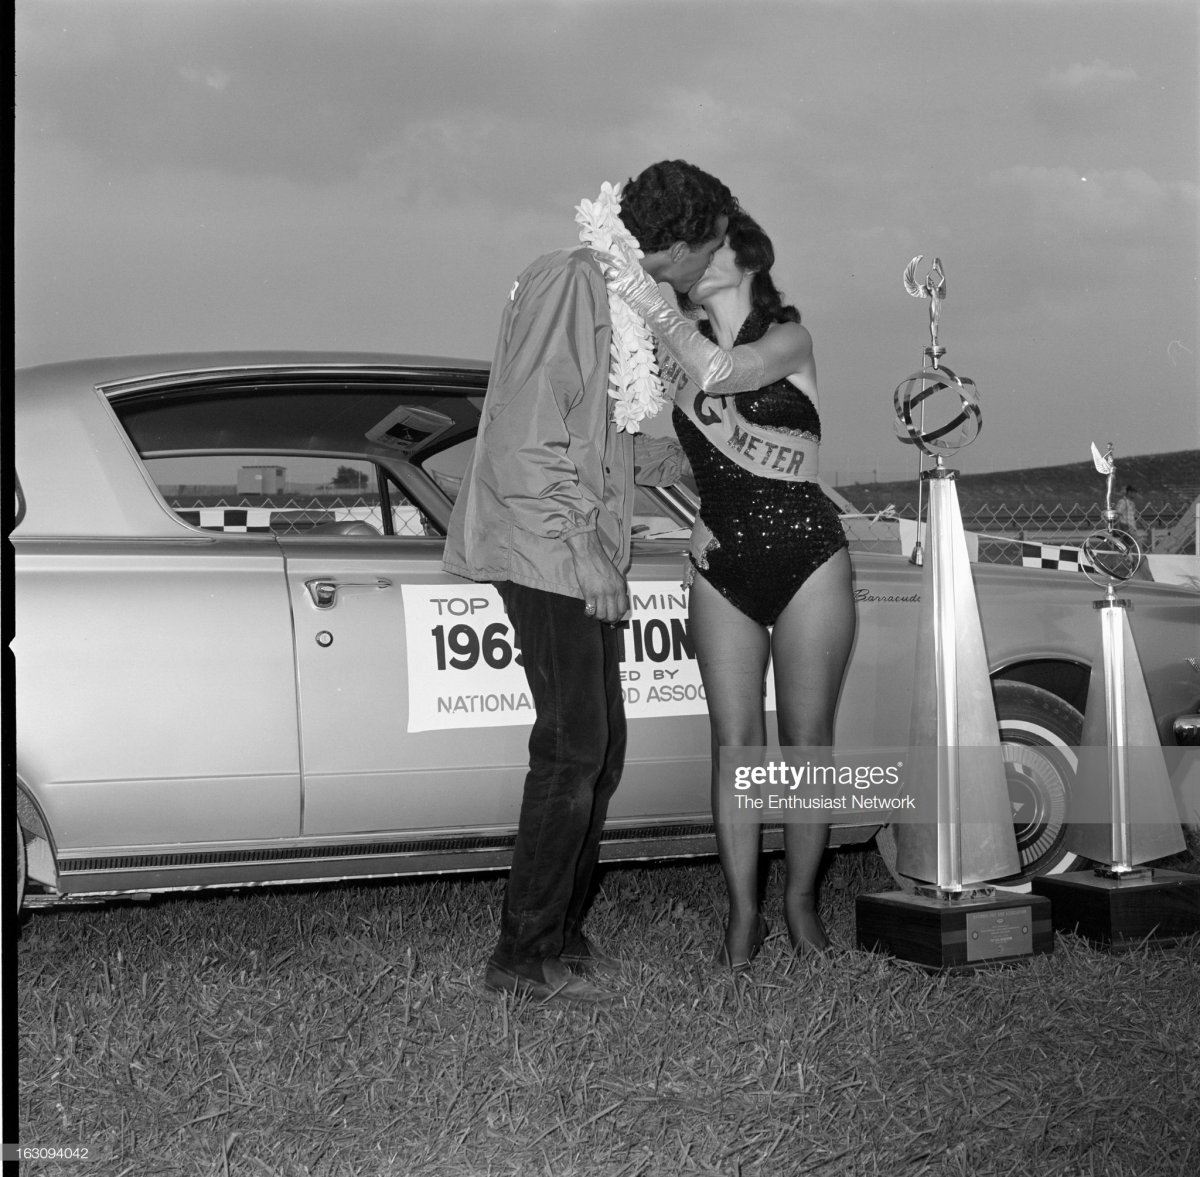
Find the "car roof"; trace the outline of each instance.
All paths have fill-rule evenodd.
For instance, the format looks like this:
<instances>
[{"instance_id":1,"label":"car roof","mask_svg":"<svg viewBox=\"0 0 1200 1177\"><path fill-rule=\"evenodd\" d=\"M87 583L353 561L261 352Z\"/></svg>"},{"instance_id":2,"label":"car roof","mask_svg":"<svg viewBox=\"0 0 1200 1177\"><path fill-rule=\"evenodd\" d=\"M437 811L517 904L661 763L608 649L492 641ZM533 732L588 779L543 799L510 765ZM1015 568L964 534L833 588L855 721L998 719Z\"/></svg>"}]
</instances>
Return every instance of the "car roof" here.
<instances>
[{"instance_id":1,"label":"car roof","mask_svg":"<svg viewBox=\"0 0 1200 1177\"><path fill-rule=\"evenodd\" d=\"M404 353L333 350L285 350L275 349L131 354L81 358L21 367L16 370L17 380L82 379L98 384L136 378L160 372L168 374L257 365L273 366L291 364L408 367L418 370L463 370L486 371L489 363L477 359Z\"/></svg>"},{"instance_id":2,"label":"car roof","mask_svg":"<svg viewBox=\"0 0 1200 1177\"><path fill-rule=\"evenodd\" d=\"M114 403L151 396L171 396L174 389L189 394L206 387L302 386L307 379L353 375L378 383L428 383L440 390L482 394L489 365L479 360L407 354L329 351L235 351L104 357L20 368L15 374L14 433L16 468L26 508L17 532L26 536L178 536L181 524L165 509L114 410Z\"/></svg>"}]
</instances>

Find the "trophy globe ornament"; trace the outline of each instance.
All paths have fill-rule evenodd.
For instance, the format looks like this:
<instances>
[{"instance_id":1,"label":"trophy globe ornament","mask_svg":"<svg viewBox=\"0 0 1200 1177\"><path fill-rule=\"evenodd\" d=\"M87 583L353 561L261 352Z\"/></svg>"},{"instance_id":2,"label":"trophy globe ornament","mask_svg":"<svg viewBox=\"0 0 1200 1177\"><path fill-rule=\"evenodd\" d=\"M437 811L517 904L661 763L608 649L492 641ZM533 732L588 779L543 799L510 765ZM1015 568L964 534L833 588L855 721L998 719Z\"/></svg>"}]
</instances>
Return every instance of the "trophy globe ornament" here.
<instances>
[{"instance_id":1,"label":"trophy globe ornament","mask_svg":"<svg viewBox=\"0 0 1200 1177\"><path fill-rule=\"evenodd\" d=\"M894 393L895 427L897 436L902 443L914 445L925 454L939 458L971 444L978 436L982 424L978 390L970 378L960 377L944 366L925 369L908 377L898 385Z\"/></svg>"},{"instance_id":2,"label":"trophy globe ornament","mask_svg":"<svg viewBox=\"0 0 1200 1177\"><path fill-rule=\"evenodd\" d=\"M1135 577L1143 562L1143 554L1139 543L1130 533L1115 526L1118 515L1113 506L1113 495L1116 467L1111 442L1103 455L1093 441L1091 448L1093 462L1097 472L1106 477L1105 507L1102 514L1105 524L1104 529L1095 531L1083 541L1081 567L1086 576L1094 583L1112 593L1116 586Z\"/></svg>"},{"instance_id":3,"label":"trophy globe ornament","mask_svg":"<svg viewBox=\"0 0 1200 1177\"><path fill-rule=\"evenodd\" d=\"M946 350L938 341L942 302L946 296L946 281L940 258L936 258L923 284L916 281L916 269L924 255L919 255L910 261L904 272L904 287L911 296L929 300L930 345L924 349L927 366L898 384L893 397L896 433L901 443L914 445L925 454L938 458L970 445L978 436L982 423L978 389L972 379L959 376L940 362Z\"/></svg>"},{"instance_id":4,"label":"trophy globe ornament","mask_svg":"<svg viewBox=\"0 0 1200 1177\"><path fill-rule=\"evenodd\" d=\"M1107 589L1112 589L1136 576L1144 558L1137 540L1131 534L1119 529L1094 532L1083 541L1081 567L1085 575L1094 583Z\"/></svg>"}]
</instances>

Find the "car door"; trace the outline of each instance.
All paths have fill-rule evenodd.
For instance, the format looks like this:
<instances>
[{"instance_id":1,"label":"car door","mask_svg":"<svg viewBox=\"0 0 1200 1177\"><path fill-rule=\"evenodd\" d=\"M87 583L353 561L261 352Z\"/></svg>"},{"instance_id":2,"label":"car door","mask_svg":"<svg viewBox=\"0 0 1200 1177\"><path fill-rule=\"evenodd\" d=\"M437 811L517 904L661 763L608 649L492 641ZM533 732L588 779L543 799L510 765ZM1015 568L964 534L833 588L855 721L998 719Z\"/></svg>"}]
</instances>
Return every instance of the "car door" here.
<instances>
[{"instance_id":1,"label":"car door","mask_svg":"<svg viewBox=\"0 0 1200 1177\"><path fill-rule=\"evenodd\" d=\"M419 661L434 649L436 635L423 633L430 649L409 655L405 597L416 597L426 609L471 609L471 600L483 601L498 614L491 624L502 624L498 600L487 586L471 587L441 571L442 542L432 537L281 536L295 630L303 773L303 832L306 837L423 830L474 829L515 825L527 760L527 725L473 726L470 714L433 730L413 730L413 713L425 704Z\"/></svg>"}]
</instances>

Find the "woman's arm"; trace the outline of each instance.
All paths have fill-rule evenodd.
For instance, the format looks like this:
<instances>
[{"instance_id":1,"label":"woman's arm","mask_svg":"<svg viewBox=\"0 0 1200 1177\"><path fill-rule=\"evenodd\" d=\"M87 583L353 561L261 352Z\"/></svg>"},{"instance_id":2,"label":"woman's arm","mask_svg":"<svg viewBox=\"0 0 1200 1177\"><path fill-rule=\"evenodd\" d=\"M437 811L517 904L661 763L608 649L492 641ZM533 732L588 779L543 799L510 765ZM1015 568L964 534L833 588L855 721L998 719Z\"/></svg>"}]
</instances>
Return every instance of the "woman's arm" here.
<instances>
[{"instance_id":1,"label":"woman's arm","mask_svg":"<svg viewBox=\"0 0 1200 1177\"><path fill-rule=\"evenodd\" d=\"M808 370L812 364L812 341L809 332L798 323L775 324L760 341L724 350L701 334L694 323L669 305L656 284L634 259L612 254L607 256L610 288L637 313L695 383L709 396L722 396L757 389L778 379Z\"/></svg>"},{"instance_id":2,"label":"woman's arm","mask_svg":"<svg viewBox=\"0 0 1200 1177\"><path fill-rule=\"evenodd\" d=\"M757 351L763 360L764 376L763 384L769 384L781 379L794 376L803 377L797 384L805 389L810 384L815 394L815 372L812 337L807 328L796 322L782 322L773 324L760 340L731 349L733 353L745 349Z\"/></svg>"}]
</instances>

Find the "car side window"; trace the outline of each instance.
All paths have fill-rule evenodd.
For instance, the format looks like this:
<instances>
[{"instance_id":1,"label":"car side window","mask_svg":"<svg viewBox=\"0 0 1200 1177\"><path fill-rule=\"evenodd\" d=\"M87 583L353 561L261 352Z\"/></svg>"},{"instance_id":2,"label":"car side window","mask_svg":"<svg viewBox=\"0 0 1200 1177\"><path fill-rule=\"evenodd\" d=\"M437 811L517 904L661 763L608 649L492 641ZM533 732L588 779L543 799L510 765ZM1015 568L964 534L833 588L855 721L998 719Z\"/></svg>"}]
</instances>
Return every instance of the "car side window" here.
<instances>
[{"instance_id":1,"label":"car side window","mask_svg":"<svg viewBox=\"0 0 1200 1177\"><path fill-rule=\"evenodd\" d=\"M168 506L185 521L204 530L284 535L311 534L384 534L377 468L372 462L341 457L222 453L145 459L146 466ZM398 534L422 534L398 523L406 511L415 512L392 488L391 507Z\"/></svg>"},{"instance_id":2,"label":"car side window","mask_svg":"<svg viewBox=\"0 0 1200 1177\"><path fill-rule=\"evenodd\" d=\"M172 383L158 376L144 387L105 387L116 416L171 509L194 526L213 530L285 535L440 536L471 450L469 440L477 427L482 397L470 393L458 373L428 385L405 370L396 374L335 364L334 369L296 367L278 375L254 365L225 374L203 371Z\"/></svg>"}]
</instances>

